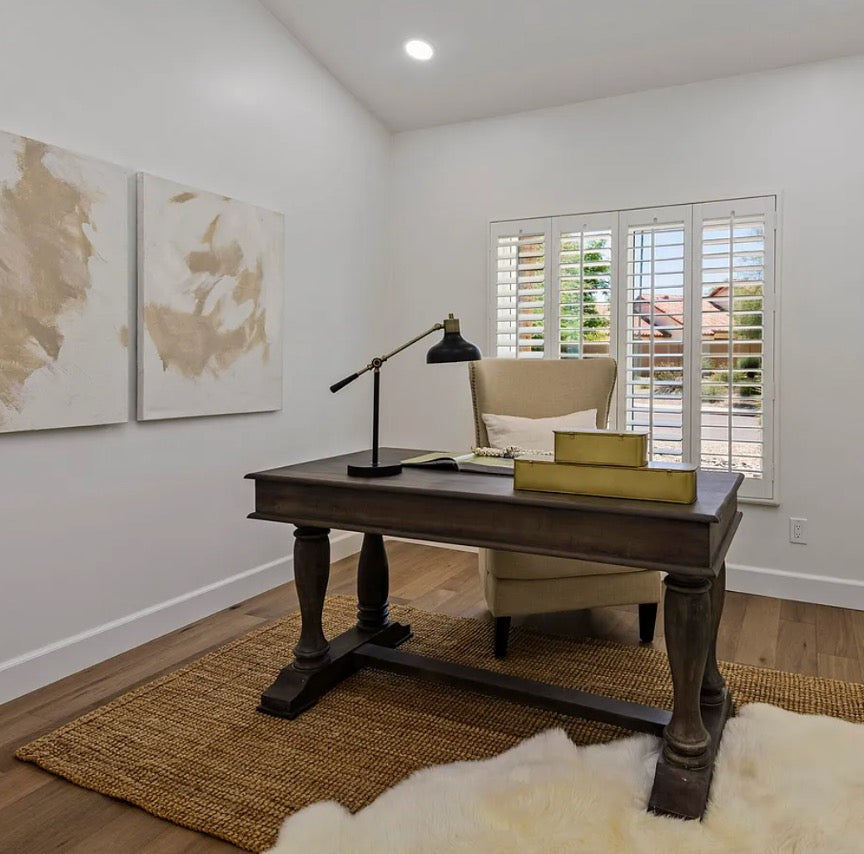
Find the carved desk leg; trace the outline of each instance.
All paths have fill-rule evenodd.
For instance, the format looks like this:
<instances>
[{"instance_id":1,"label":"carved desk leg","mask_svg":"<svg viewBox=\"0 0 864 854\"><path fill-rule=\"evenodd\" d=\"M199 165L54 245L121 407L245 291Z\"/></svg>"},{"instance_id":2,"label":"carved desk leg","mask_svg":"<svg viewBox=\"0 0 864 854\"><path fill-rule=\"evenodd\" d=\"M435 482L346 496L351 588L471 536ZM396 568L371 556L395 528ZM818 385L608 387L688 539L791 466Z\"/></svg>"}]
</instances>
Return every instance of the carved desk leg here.
<instances>
[{"instance_id":1,"label":"carved desk leg","mask_svg":"<svg viewBox=\"0 0 864 854\"><path fill-rule=\"evenodd\" d=\"M726 579L725 561L721 566L717 576L711 583L710 595L712 614L712 631L701 690L701 704L704 710L708 707L722 706L726 702L728 694L723 677L718 668L716 648L718 632L724 606Z\"/></svg>"},{"instance_id":2,"label":"carved desk leg","mask_svg":"<svg viewBox=\"0 0 864 854\"><path fill-rule=\"evenodd\" d=\"M378 633L372 641L379 645L396 646L411 637L410 626L392 622L388 619L389 567L383 535L375 533L365 533L363 540L358 565L357 593L358 597L358 616L357 627L360 632Z\"/></svg>"},{"instance_id":3,"label":"carved desk leg","mask_svg":"<svg viewBox=\"0 0 864 854\"><path fill-rule=\"evenodd\" d=\"M324 528L298 527L294 532L295 539L294 560L295 584L300 607L302 623L300 640L293 650L295 658L293 666L296 671L309 672L319 670L328 663L330 646L324 634L322 626L322 615L330 571L330 556L329 529Z\"/></svg>"},{"instance_id":4,"label":"carved desk leg","mask_svg":"<svg viewBox=\"0 0 864 854\"><path fill-rule=\"evenodd\" d=\"M382 534L364 533L358 565L357 589L358 601L358 628L367 631L375 631L385 626L388 622L389 566Z\"/></svg>"},{"instance_id":5,"label":"carved desk leg","mask_svg":"<svg viewBox=\"0 0 864 854\"><path fill-rule=\"evenodd\" d=\"M649 809L654 812L689 818L701 817L705 807L713 762L710 736L703 723L700 705L700 694L713 627L708 579L668 575L665 580L666 591L664 600L666 641L674 690L672 717L665 730L662 753L658 763Z\"/></svg>"},{"instance_id":6,"label":"carved desk leg","mask_svg":"<svg viewBox=\"0 0 864 854\"><path fill-rule=\"evenodd\" d=\"M312 706L326 693L362 666L353 653L368 643L394 647L408 639L411 634L411 627L387 620L388 568L382 536L368 533L364 538L358 574L358 625L327 642L322 626L322 615L329 576L329 529L299 526L295 531L294 563L295 581L302 619L300 639L294 649L294 662L282 670L274 683L262 695L258 710L282 718L294 718Z\"/></svg>"},{"instance_id":7,"label":"carved desk leg","mask_svg":"<svg viewBox=\"0 0 864 854\"><path fill-rule=\"evenodd\" d=\"M294 648L294 663L283 669L274 683L262 695L259 710L276 716L293 718L315 703L320 695L326 691L330 680L315 677L327 673L331 664L330 646L323 632L322 615L330 571L329 529L298 526L295 531L294 560L295 583L301 612L301 632L299 641Z\"/></svg>"},{"instance_id":8,"label":"carved desk leg","mask_svg":"<svg viewBox=\"0 0 864 854\"><path fill-rule=\"evenodd\" d=\"M718 629L722 616L725 594L725 562L720 568L717 577L712 581L710 594L712 613L711 637L700 696L703 722L711 737L712 767L718 751L726 722L732 713L733 699L718 668L716 650ZM710 775L707 784L710 786Z\"/></svg>"}]
</instances>

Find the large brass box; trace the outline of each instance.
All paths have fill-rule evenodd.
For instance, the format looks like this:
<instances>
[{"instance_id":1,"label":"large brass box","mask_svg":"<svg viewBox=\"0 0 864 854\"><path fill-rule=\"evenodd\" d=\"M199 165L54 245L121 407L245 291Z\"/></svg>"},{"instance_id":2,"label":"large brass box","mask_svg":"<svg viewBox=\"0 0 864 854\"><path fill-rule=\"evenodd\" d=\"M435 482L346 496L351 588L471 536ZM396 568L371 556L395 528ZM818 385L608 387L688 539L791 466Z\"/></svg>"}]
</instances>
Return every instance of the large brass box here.
<instances>
[{"instance_id":1,"label":"large brass box","mask_svg":"<svg viewBox=\"0 0 864 854\"><path fill-rule=\"evenodd\" d=\"M533 491L564 493L689 504L695 502L697 494L697 469L694 465L649 463L642 467L580 465L527 458L517 458L514 467L514 488Z\"/></svg>"}]
</instances>

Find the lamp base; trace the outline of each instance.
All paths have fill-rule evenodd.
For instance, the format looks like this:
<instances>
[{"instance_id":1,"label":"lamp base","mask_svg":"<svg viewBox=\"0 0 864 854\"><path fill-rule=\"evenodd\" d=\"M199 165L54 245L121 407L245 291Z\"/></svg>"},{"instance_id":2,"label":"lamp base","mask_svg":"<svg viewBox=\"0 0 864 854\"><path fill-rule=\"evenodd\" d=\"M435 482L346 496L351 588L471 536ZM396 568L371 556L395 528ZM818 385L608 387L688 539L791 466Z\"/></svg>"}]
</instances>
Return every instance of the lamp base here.
<instances>
[{"instance_id":1,"label":"lamp base","mask_svg":"<svg viewBox=\"0 0 864 854\"><path fill-rule=\"evenodd\" d=\"M401 473L403 466L399 463L394 464L378 465L357 465L349 464L347 467L347 475L355 477L361 477L372 478L393 476Z\"/></svg>"}]
</instances>

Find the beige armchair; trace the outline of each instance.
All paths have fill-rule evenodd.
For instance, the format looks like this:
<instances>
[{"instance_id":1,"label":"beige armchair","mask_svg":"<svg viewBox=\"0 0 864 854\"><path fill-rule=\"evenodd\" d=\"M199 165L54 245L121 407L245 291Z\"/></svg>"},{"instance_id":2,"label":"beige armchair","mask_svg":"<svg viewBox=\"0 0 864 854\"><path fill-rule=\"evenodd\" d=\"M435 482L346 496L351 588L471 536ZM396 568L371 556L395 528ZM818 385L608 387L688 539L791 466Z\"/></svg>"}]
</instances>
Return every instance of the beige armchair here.
<instances>
[{"instance_id":1,"label":"beige armchair","mask_svg":"<svg viewBox=\"0 0 864 854\"><path fill-rule=\"evenodd\" d=\"M496 550L480 549L480 571L488 607L495 618L495 656L503 658L506 654L512 616L556 612L625 604L639 604L639 636L644 643L652 641L661 591L661 573L633 567ZM596 427L605 429L616 376L616 362L610 358L562 360L535 360L495 359L472 362L469 367L477 446L489 446L489 441L481 414L489 413L536 418L552 417L597 408Z\"/></svg>"}]
</instances>

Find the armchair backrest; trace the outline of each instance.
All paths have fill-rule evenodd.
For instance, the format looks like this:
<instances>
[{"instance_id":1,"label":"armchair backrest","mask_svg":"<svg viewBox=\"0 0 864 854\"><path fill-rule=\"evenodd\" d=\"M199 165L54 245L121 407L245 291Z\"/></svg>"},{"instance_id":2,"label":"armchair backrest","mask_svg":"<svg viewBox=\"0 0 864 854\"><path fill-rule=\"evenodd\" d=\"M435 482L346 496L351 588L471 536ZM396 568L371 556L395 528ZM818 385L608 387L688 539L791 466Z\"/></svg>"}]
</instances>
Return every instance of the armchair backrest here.
<instances>
[{"instance_id":1,"label":"armchair backrest","mask_svg":"<svg viewBox=\"0 0 864 854\"><path fill-rule=\"evenodd\" d=\"M597 408L596 426L602 430L607 426L610 403L616 380L616 361L611 358L548 360L487 359L469 363L469 373L475 424L475 439L478 446L488 446L488 435L480 413L489 413L536 418L541 418L565 415L573 412Z\"/></svg>"}]
</instances>

